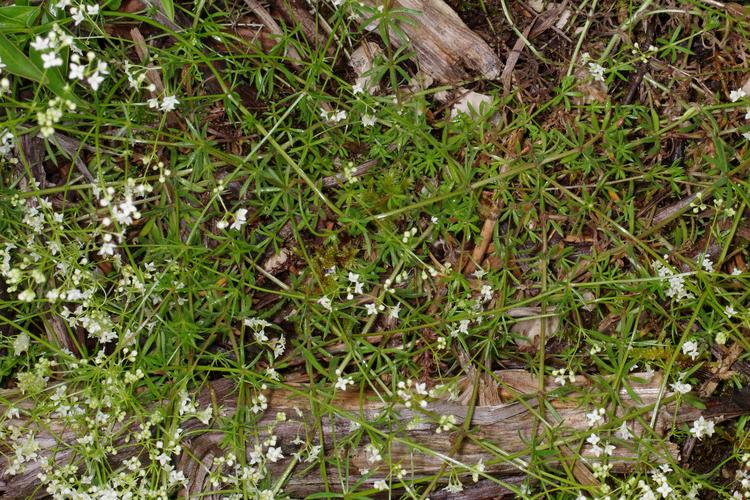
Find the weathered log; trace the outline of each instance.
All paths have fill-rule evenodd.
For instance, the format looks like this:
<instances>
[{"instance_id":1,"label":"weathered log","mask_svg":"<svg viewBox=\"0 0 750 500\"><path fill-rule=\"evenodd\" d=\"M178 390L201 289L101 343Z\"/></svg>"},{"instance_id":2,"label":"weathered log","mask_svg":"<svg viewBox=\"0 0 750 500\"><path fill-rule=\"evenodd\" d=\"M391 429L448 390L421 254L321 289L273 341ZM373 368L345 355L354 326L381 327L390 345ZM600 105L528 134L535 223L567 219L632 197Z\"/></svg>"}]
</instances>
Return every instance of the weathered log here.
<instances>
[{"instance_id":1,"label":"weathered log","mask_svg":"<svg viewBox=\"0 0 750 500\"><path fill-rule=\"evenodd\" d=\"M394 395L395 403L379 400L374 393L354 391L340 392L331 400L320 394L309 394L305 386L288 386L283 389L266 391L267 410L247 420L247 436L258 435L259 442L266 439L271 428L286 458L268 467L274 478L281 477L290 464L289 458L300 449L299 442L322 444L323 456L347 465L343 470L328 466L326 478L322 478L320 467L305 468L298 464L288 477L283 491L294 496L302 496L362 480L365 487L372 487L376 480L385 478L389 472L384 462L369 463L365 446L370 440L365 436L349 449L344 444L348 436L365 429L369 435L387 436L389 445L380 444L383 456L410 469L409 478L427 478L439 472L446 462L459 473L470 476L470 468L483 460L486 476L514 481L524 474L531 442L535 437L535 450L546 448L562 451L551 455L550 468L559 465L553 460L570 459L571 465L596 461L584 439L589 435L586 413L593 409L593 403L581 404L591 381L580 375L574 385L578 393L552 399L545 395L559 387L551 380L546 380L545 392L537 394L538 382L536 376L521 370L507 370L494 373L504 404L474 407L469 431L454 454L456 432L437 432L439 416L453 415L457 428L462 426L469 411L463 404L445 399L430 400L424 410L418 404L408 407ZM624 440L613 437L616 426L601 434L617 446L616 454L608 459L614 471L626 472L636 463L658 463L677 455L676 446L659 440L673 424L695 420L700 413L695 409L659 400L661 381L656 374L646 383L630 382L630 391L620 390L618 407L609 406L607 413L627 418L631 432L649 440L653 451L646 457L637 449L637 440ZM193 418L184 423L183 453L176 466L189 478L186 497L213 491L207 479L215 458L227 454L220 446L224 433ZM51 457L60 466L76 459L70 447L78 437L54 420L43 426L28 422L21 417L3 423L32 430L40 446L40 460ZM11 498L44 497L37 475L40 471L39 462L29 464L28 469L16 475L6 474L12 455L6 443L0 446L0 497ZM223 408L223 414L232 417L237 409L236 382L222 379L210 383L198 396L198 407L204 407L216 400ZM137 445L120 442L117 454L108 457L109 465L116 470L127 458L144 455ZM502 496L500 485L489 481L476 486L477 498ZM655 428L650 428L653 406L659 399ZM545 397L557 415L544 411L545 405L539 404ZM256 445L248 442L248 456Z\"/></svg>"},{"instance_id":2,"label":"weathered log","mask_svg":"<svg viewBox=\"0 0 750 500\"><path fill-rule=\"evenodd\" d=\"M389 9L410 9L408 13L398 14L409 18L408 22L399 23L399 28L407 37L415 51L420 70L440 83L455 83L472 78L477 73L487 79L495 79L500 75L502 63L487 43L467 26L453 9L441 0L395 0L390 3ZM390 40L400 46L407 41L400 39L395 30L389 29ZM365 4L373 8L381 7L382 2L378 0L363 0Z\"/></svg>"}]
</instances>

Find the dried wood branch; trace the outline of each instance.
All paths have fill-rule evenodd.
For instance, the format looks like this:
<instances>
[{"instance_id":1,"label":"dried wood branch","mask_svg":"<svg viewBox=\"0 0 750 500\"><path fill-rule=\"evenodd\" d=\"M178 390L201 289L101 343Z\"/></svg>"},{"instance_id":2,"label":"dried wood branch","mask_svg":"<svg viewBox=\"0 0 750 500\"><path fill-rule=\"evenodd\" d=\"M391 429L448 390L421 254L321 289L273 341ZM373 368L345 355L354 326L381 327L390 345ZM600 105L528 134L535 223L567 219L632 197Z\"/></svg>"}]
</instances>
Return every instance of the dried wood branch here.
<instances>
[{"instance_id":1,"label":"dried wood branch","mask_svg":"<svg viewBox=\"0 0 750 500\"><path fill-rule=\"evenodd\" d=\"M391 3L390 9L408 9L408 13L403 15L409 18L409 22L399 23L399 29L403 31L415 50L420 69L436 81L443 83L454 83L469 79L476 73L487 79L496 79L500 73L502 64L498 57L485 41L470 29L466 25L451 7L441 0L396 0ZM402 45L408 41L399 39L399 35L395 30L389 29L389 39L397 45ZM365 5L375 8L381 6L381 0L364 0Z\"/></svg>"},{"instance_id":2,"label":"dried wood branch","mask_svg":"<svg viewBox=\"0 0 750 500\"><path fill-rule=\"evenodd\" d=\"M366 422L372 433L387 432L391 444L388 450L393 463L409 463L415 477L427 477L436 473L443 466L452 446L452 433L436 433L438 415L454 415L458 426L467 417L468 407L450 400L433 400L424 411L402 405L393 406L378 399L373 393L340 393L331 401L308 394L304 385L266 392L268 408L251 427L249 435L257 434L260 440L267 438L271 428L287 458L298 451L297 440L322 444L326 457L345 452L337 446ZM497 477L517 477L524 472L528 442L533 436L536 420L531 412L538 404L536 375L520 370L505 370L493 373L500 388L499 395L506 403L475 407L472 415L471 432L457 453L447 459L459 472L481 460L488 464L487 473ZM190 496L211 491L207 481L207 471L213 467L213 457L223 456L226 451L220 448L223 432L192 419L183 424L186 440L177 467L191 480L184 494ZM668 404L660 406L656 428L647 427L651 419L648 410L660 396L660 376L654 376L648 383L631 382L631 388L638 400L624 390L620 393L621 406L612 410L619 415L642 414L642 418L629 420L631 431L637 435L663 435L672 423L692 420L698 417L697 410ZM588 428L585 413L591 409L575 398L549 400L560 419L546 430L542 441L537 434L536 448L571 449L572 460L595 460L583 442ZM70 428L52 421L41 426L20 417L7 423L33 430L42 448L39 452L40 460L52 459L59 465L71 463L76 459L69 445L79 438ZM0 486L0 492L8 499L44 496L37 490L39 466L37 461L20 474L11 476L5 474L10 458L7 445L0 445L0 475L6 482ZM361 479L369 485L386 474L385 466L368 463L364 447L368 440L363 438L357 447L347 451L347 469L340 472L331 467L327 474L328 485L335 485L339 474L344 473L348 482ZM225 379L211 382L198 398L198 405L202 407L218 401L225 415L231 417L237 410L236 383ZM299 496L325 490L325 481L318 466L306 471L299 465L289 477L283 491ZM641 457L631 442L620 442L615 456L610 459L615 471L626 472L636 458L657 463L677 453L676 447L668 443L651 457ZM117 454L108 457L109 466L116 468L133 455L145 457L138 444L121 441ZM279 477L289 465L289 461L280 461L271 467L272 476ZM581 375L575 383L581 393L585 393L591 382ZM498 451L488 452L488 445L513 458L497 464ZM558 388L552 380L546 380L546 391ZM282 412L288 417L281 422L276 418ZM364 477L364 468L373 472L370 476ZM253 450L253 443L248 445L248 454ZM120 431L128 430L124 423Z\"/></svg>"}]
</instances>

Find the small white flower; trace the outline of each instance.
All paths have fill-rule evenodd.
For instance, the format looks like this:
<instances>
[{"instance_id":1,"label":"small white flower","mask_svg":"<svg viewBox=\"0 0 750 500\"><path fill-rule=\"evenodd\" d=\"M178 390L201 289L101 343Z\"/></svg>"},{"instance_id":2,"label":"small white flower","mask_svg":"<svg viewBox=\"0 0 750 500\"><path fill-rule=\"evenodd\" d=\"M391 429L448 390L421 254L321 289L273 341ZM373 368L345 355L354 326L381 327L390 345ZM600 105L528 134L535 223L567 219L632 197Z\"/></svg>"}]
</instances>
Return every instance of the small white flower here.
<instances>
[{"instance_id":1,"label":"small white flower","mask_svg":"<svg viewBox=\"0 0 750 500\"><path fill-rule=\"evenodd\" d=\"M91 87L94 91L97 91L100 85L104 80L105 78L97 71L92 74L92 75L88 77L87 81Z\"/></svg>"},{"instance_id":2,"label":"small white flower","mask_svg":"<svg viewBox=\"0 0 750 500\"><path fill-rule=\"evenodd\" d=\"M85 78L84 73L86 66L84 65L76 64L75 62L71 62L69 66L69 79L82 80Z\"/></svg>"},{"instance_id":3,"label":"small white flower","mask_svg":"<svg viewBox=\"0 0 750 500\"><path fill-rule=\"evenodd\" d=\"M736 90L732 90L729 95L730 100L731 102L735 102L743 98L747 95L745 91L742 89L738 89Z\"/></svg>"},{"instance_id":4,"label":"small white flower","mask_svg":"<svg viewBox=\"0 0 750 500\"><path fill-rule=\"evenodd\" d=\"M625 440L629 439L631 435L631 432L628 427L626 422L624 420L618 429L615 433L615 436L620 439Z\"/></svg>"},{"instance_id":5,"label":"small white flower","mask_svg":"<svg viewBox=\"0 0 750 500\"><path fill-rule=\"evenodd\" d=\"M705 436L710 437L714 434L714 422L711 420L705 420L702 415L698 420L694 421L692 428L690 430L690 434L700 440Z\"/></svg>"},{"instance_id":6,"label":"small white flower","mask_svg":"<svg viewBox=\"0 0 750 500\"><path fill-rule=\"evenodd\" d=\"M710 273L714 272L714 265L710 256L705 254L701 254L698 258L698 260L701 265L705 271Z\"/></svg>"},{"instance_id":7,"label":"small white flower","mask_svg":"<svg viewBox=\"0 0 750 500\"><path fill-rule=\"evenodd\" d=\"M242 228L247 222L246 216L248 211L247 209L241 208L236 211L234 215L235 221L231 224L230 229L235 230L241 230Z\"/></svg>"},{"instance_id":8,"label":"small white flower","mask_svg":"<svg viewBox=\"0 0 750 500\"><path fill-rule=\"evenodd\" d=\"M50 48L50 42L49 38L44 38L40 36L36 36L35 40L31 44L32 48L38 51L46 50Z\"/></svg>"},{"instance_id":9,"label":"small white flower","mask_svg":"<svg viewBox=\"0 0 750 500\"><path fill-rule=\"evenodd\" d=\"M566 385L568 381L571 383L575 383L576 379L575 374L572 370L561 368L563 369L553 370L551 375L555 376L554 382L562 386Z\"/></svg>"},{"instance_id":10,"label":"small white flower","mask_svg":"<svg viewBox=\"0 0 750 500\"><path fill-rule=\"evenodd\" d=\"M84 15L83 10L77 7L71 7L70 10L71 16L74 21L74 25L77 26L84 20Z\"/></svg>"},{"instance_id":11,"label":"small white flower","mask_svg":"<svg viewBox=\"0 0 750 500\"><path fill-rule=\"evenodd\" d=\"M266 457L270 462L275 463L280 459L284 458L282 451L280 447L269 447L266 453Z\"/></svg>"},{"instance_id":12,"label":"small white flower","mask_svg":"<svg viewBox=\"0 0 750 500\"><path fill-rule=\"evenodd\" d=\"M401 304L397 303L394 307L393 305L389 310L388 317L391 319L398 319L401 308Z\"/></svg>"},{"instance_id":13,"label":"small white flower","mask_svg":"<svg viewBox=\"0 0 750 500\"><path fill-rule=\"evenodd\" d=\"M451 331L451 336L456 337L460 334L468 334L469 332L468 327L469 329L470 320L466 319L464 320L460 320L458 328L455 329Z\"/></svg>"},{"instance_id":14,"label":"small white flower","mask_svg":"<svg viewBox=\"0 0 750 500\"><path fill-rule=\"evenodd\" d=\"M164 112L169 112L174 110L176 105L180 102L174 95L170 96L166 96L164 97L160 106L160 110Z\"/></svg>"},{"instance_id":15,"label":"small white flower","mask_svg":"<svg viewBox=\"0 0 750 500\"><path fill-rule=\"evenodd\" d=\"M342 110L336 111L331 111L321 110L321 117L325 120L331 123L337 123L346 119L347 115L346 111Z\"/></svg>"},{"instance_id":16,"label":"small white flower","mask_svg":"<svg viewBox=\"0 0 750 500\"><path fill-rule=\"evenodd\" d=\"M88 5L86 6L86 10L88 15L91 16L97 15L100 11L100 5L98 4L94 4L92 5Z\"/></svg>"},{"instance_id":17,"label":"small white flower","mask_svg":"<svg viewBox=\"0 0 750 500\"><path fill-rule=\"evenodd\" d=\"M374 126L376 123L376 117L373 115L368 114L364 114L363 116L362 114L362 122L363 126L368 128Z\"/></svg>"},{"instance_id":18,"label":"small white flower","mask_svg":"<svg viewBox=\"0 0 750 500\"><path fill-rule=\"evenodd\" d=\"M373 485L374 488L379 491L385 491L389 489L388 485L385 480L380 479L382 480L377 480Z\"/></svg>"},{"instance_id":19,"label":"small white flower","mask_svg":"<svg viewBox=\"0 0 750 500\"><path fill-rule=\"evenodd\" d=\"M727 305L725 308L725 313L727 316L727 317L731 318L737 314L736 310L731 306L733 305Z\"/></svg>"},{"instance_id":20,"label":"small white flower","mask_svg":"<svg viewBox=\"0 0 750 500\"><path fill-rule=\"evenodd\" d=\"M354 383L353 379L350 377L346 377L346 378L339 376L335 385L336 390L346 391L348 385L353 385Z\"/></svg>"},{"instance_id":21,"label":"small white flower","mask_svg":"<svg viewBox=\"0 0 750 500\"><path fill-rule=\"evenodd\" d=\"M602 455L603 449L599 445L600 439L597 434L592 433L586 440L591 446L592 452L594 456L598 457Z\"/></svg>"},{"instance_id":22,"label":"small white flower","mask_svg":"<svg viewBox=\"0 0 750 500\"><path fill-rule=\"evenodd\" d=\"M365 305L365 306L367 313L368 316L375 315L377 315L378 311L378 309L376 305L372 303L368 304Z\"/></svg>"},{"instance_id":23,"label":"small white flower","mask_svg":"<svg viewBox=\"0 0 750 500\"><path fill-rule=\"evenodd\" d=\"M669 497L673 490L671 486L665 481L662 482L662 483L655 491L661 494L663 498L665 498Z\"/></svg>"},{"instance_id":24,"label":"small white flower","mask_svg":"<svg viewBox=\"0 0 750 500\"><path fill-rule=\"evenodd\" d=\"M318 299L317 303L323 307L325 309L329 311L332 311L332 302L330 298L324 296Z\"/></svg>"},{"instance_id":25,"label":"small white flower","mask_svg":"<svg viewBox=\"0 0 750 500\"><path fill-rule=\"evenodd\" d=\"M359 94L364 92L364 89L361 83L357 82L359 83L355 83L352 87L352 94L355 95Z\"/></svg>"},{"instance_id":26,"label":"small white flower","mask_svg":"<svg viewBox=\"0 0 750 500\"><path fill-rule=\"evenodd\" d=\"M685 394L689 393L692 389L692 388L691 384L682 382L683 381L678 381L676 382L671 384L671 387L673 391L678 393L681 394Z\"/></svg>"},{"instance_id":27,"label":"small white flower","mask_svg":"<svg viewBox=\"0 0 750 500\"><path fill-rule=\"evenodd\" d=\"M585 414L588 422L587 423L589 428L599 425L605 424L604 414L605 415L605 408L599 408Z\"/></svg>"},{"instance_id":28,"label":"small white flower","mask_svg":"<svg viewBox=\"0 0 750 500\"><path fill-rule=\"evenodd\" d=\"M32 302L36 297L36 296L35 292L31 289L26 289L18 294L18 299L22 301L23 302Z\"/></svg>"},{"instance_id":29,"label":"small white flower","mask_svg":"<svg viewBox=\"0 0 750 500\"><path fill-rule=\"evenodd\" d=\"M596 81L604 82L605 81L604 77L605 69L601 64L594 62L590 62L588 65L590 76Z\"/></svg>"},{"instance_id":30,"label":"small white flower","mask_svg":"<svg viewBox=\"0 0 750 500\"><path fill-rule=\"evenodd\" d=\"M149 108L155 109L159 107L159 103L157 98L151 98L147 100L147 104Z\"/></svg>"},{"instance_id":31,"label":"small white flower","mask_svg":"<svg viewBox=\"0 0 750 500\"><path fill-rule=\"evenodd\" d=\"M697 359L700 354L698 347L698 342L691 340L683 343L682 350L683 354L689 356L693 360Z\"/></svg>"},{"instance_id":32,"label":"small white flower","mask_svg":"<svg viewBox=\"0 0 750 500\"><path fill-rule=\"evenodd\" d=\"M57 53L53 52L48 52L50 53L45 53L41 55L43 63L43 68L46 69L55 67L62 66L63 62L62 58L59 57Z\"/></svg>"},{"instance_id":33,"label":"small white flower","mask_svg":"<svg viewBox=\"0 0 750 500\"><path fill-rule=\"evenodd\" d=\"M744 132L743 134L742 132L742 137L747 140L750 141L750 132Z\"/></svg>"}]
</instances>

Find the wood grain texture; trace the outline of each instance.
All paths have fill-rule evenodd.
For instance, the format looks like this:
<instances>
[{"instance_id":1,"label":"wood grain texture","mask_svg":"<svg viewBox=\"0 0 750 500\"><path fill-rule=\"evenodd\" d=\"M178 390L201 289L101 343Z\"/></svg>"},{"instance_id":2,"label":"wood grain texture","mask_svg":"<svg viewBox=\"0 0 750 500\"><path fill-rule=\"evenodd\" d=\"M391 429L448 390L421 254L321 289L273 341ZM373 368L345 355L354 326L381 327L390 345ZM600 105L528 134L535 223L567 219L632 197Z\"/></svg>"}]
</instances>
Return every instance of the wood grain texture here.
<instances>
[{"instance_id":1,"label":"wood grain texture","mask_svg":"<svg viewBox=\"0 0 750 500\"><path fill-rule=\"evenodd\" d=\"M431 402L425 411L381 402L374 393L338 392L335 399L327 400L321 395L311 395L305 385L266 392L268 407L264 413L246 419L246 434L264 441L271 426L286 458L272 465L273 478L279 478L289 465L289 458L300 449L295 440L322 444L325 458L345 458L346 469L327 468L327 484L334 490L361 479L369 486L388 474L383 463L368 464L365 448L369 438L350 439L360 428L356 421L370 423L369 434L383 432L389 436L390 445L382 454L390 454L392 462L408 465L412 477L426 477L436 473L446 460L453 464L474 465L481 460L487 465L486 474L511 480L523 476L530 441L536 435L536 448L568 449L572 464L587 467L588 460L594 460L584 442L588 435L586 414L594 407L584 399L590 383L584 376L576 379L577 393L561 399L549 399L542 414L539 406L545 394L537 394L538 382L536 376L521 370L507 370L494 373L500 389L497 395L508 403L475 407L470 431L458 453L448 458L456 435L451 432L436 433L438 415L453 415L460 427L467 414L467 407L457 401L437 400ZM618 449L610 460L615 471L626 472L633 461L659 463L669 456L676 457L676 447L659 440L673 423L694 420L698 415L694 409L660 404L656 427L651 430L649 407L658 399L660 379L657 374L647 383L631 383L632 392L620 391L620 406L614 410L619 416L640 411L641 417L628 422L634 433L650 439L654 450L647 457L642 450L631 448L629 442L612 438ZM226 455L220 444L224 436L221 430L190 419L182 425L184 432L183 452L176 464L190 480L186 496L209 493L208 472L213 466L213 458ZM70 463L75 457L66 445L79 437L53 420L47 426L38 426L20 418L4 423L33 430L41 446L40 457L51 457L60 465ZM11 499L44 496L37 479L38 467L33 464L23 473L13 476L4 474L11 455L7 444L0 444L0 496ZM212 381L197 397L201 409L217 400L225 416L233 417L237 409L236 384L229 379ZM326 483L318 466L307 468L301 463L290 475L283 491L296 497L326 490ZM123 439L116 455L108 457L109 465L115 469L126 459L138 455L145 462L146 454L135 444L126 444ZM498 497L504 494L501 487L491 480L476 486L478 498L485 494ZM551 453L549 467L556 467L561 453ZM545 392L560 388L551 380L546 380ZM286 421L277 421L278 412L286 414ZM253 449L255 438L249 438L248 453ZM507 460L497 464L497 456L507 456ZM363 477L364 469L371 470L371 476ZM543 412L545 424L537 425ZM465 484L472 484L467 470ZM417 415L421 421L412 423ZM548 410L555 408L556 416Z\"/></svg>"},{"instance_id":2,"label":"wood grain texture","mask_svg":"<svg viewBox=\"0 0 750 500\"><path fill-rule=\"evenodd\" d=\"M502 63L495 53L483 39L470 29L466 25L451 7L441 0L395 0L390 3L390 9L408 9L412 12L398 14L409 18L409 22L401 22L398 27L404 32L415 51L420 70L430 76L436 81L442 83L456 83L473 78L478 74L487 79L496 79L501 73ZM405 41L400 39L398 34L391 28L388 36L396 45L403 45ZM364 4L374 8L383 4L380 0L364 0Z\"/></svg>"}]
</instances>

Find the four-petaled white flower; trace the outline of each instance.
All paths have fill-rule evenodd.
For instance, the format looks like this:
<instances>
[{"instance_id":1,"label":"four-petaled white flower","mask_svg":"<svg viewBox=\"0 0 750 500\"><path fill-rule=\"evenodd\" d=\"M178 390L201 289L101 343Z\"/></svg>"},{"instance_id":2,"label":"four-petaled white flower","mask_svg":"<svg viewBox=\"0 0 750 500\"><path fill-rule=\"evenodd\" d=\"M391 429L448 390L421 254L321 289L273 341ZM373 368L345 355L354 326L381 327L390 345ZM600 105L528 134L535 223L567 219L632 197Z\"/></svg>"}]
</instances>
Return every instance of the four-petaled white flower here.
<instances>
[{"instance_id":1,"label":"four-petaled white flower","mask_svg":"<svg viewBox=\"0 0 750 500\"><path fill-rule=\"evenodd\" d=\"M280 447L269 447L266 453L266 457L270 462L275 463L280 459L284 458L282 451Z\"/></svg>"},{"instance_id":2,"label":"four-petaled white flower","mask_svg":"<svg viewBox=\"0 0 750 500\"><path fill-rule=\"evenodd\" d=\"M335 388L338 390L346 391L348 385L353 385L354 383L353 379L350 377L346 377L346 378L339 376L335 385Z\"/></svg>"},{"instance_id":3,"label":"four-petaled white flower","mask_svg":"<svg viewBox=\"0 0 750 500\"><path fill-rule=\"evenodd\" d=\"M736 90L732 90L729 95L730 100L731 102L735 102L747 96L746 92L742 89L738 89Z\"/></svg>"},{"instance_id":4,"label":"four-petaled white flower","mask_svg":"<svg viewBox=\"0 0 750 500\"><path fill-rule=\"evenodd\" d=\"M702 415L698 420L694 421L692 428L690 430L690 434L700 440L705 436L710 437L714 434L714 428L715 426L713 420L706 420Z\"/></svg>"},{"instance_id":5,"label":"four-petaled white flower","mask_svg":"<svg viewBox=\"0 0 750 500\"><path fill-rule=\"evenodd\" d=\"M62 66L63 62L62 58L60 58L58 54L54 52L45 53L41 54L43 63L43 68L47 69L50 68Z\"/></svg>"},{"instance_id":6,"label":"four-petaled white flower","mask_svg":"<svg viewBox=\"0 0 750 500\"><path fill-rule=\"evenodd\" d=\"M698 347L698 342L691 340L683 343L682 347L682 351L684 355L691 357L694 361L700 354Z\"/></svg>"},{"instance_id":7,"label":"four-petaled white flower","mask_svg":"<svg viewBox=\"0 0 750 500\"><path fill-rule=\"evenodd\" d=\"M330 298L324 296L318 299L317 303L323 307L325 309L329 311L332 311L332 302Z\"/></svg>"},{"instance_id":8,"label":"four-petaled white flower","mask_svg":"<svg viewBox=\"0 0 750 500\"><path fill-rule=\"evenodd\" d=\"M588 427L592 427L606 423L604 417L605 413L605 408L599 408L585 414L588 422L587 423Z\"/></svg>"},{"instance_id":9,"label":"four-petaled white flower","mask_svg":"<svg viewBox=\"0 0 750 500\"><path fill-rule=\"evenodd\" d=\"M69 66L69 79L82 80L85 78L84 73L86 66L84 65L78 64L72 61Z\"/></svg>"},{"instance_id":10,"label":"four-petaled white flower","mask_svg":"<svg viewBox=\"0 0 750 500\"><path fill-rule=\"evenodd\" d=\"M173 94L172 96L165 96L162 100L162 102L160 106L160 110L164 112L169 112L174 110L176 106L180 102Z\"/></svg>"},{"instance_id":11,"label":"four-petaled white flower","mask_svg":"<svg viewBox=\"0 0 750 500\"><path fill-rule=\"evenodd\" d=\"M240 208L235 212L234 217L235 221L231 224L230 229L235 230L241 230L243 226L247 223L246 217L248 210L244 208Z\"/></svg>"}]
</instances>

